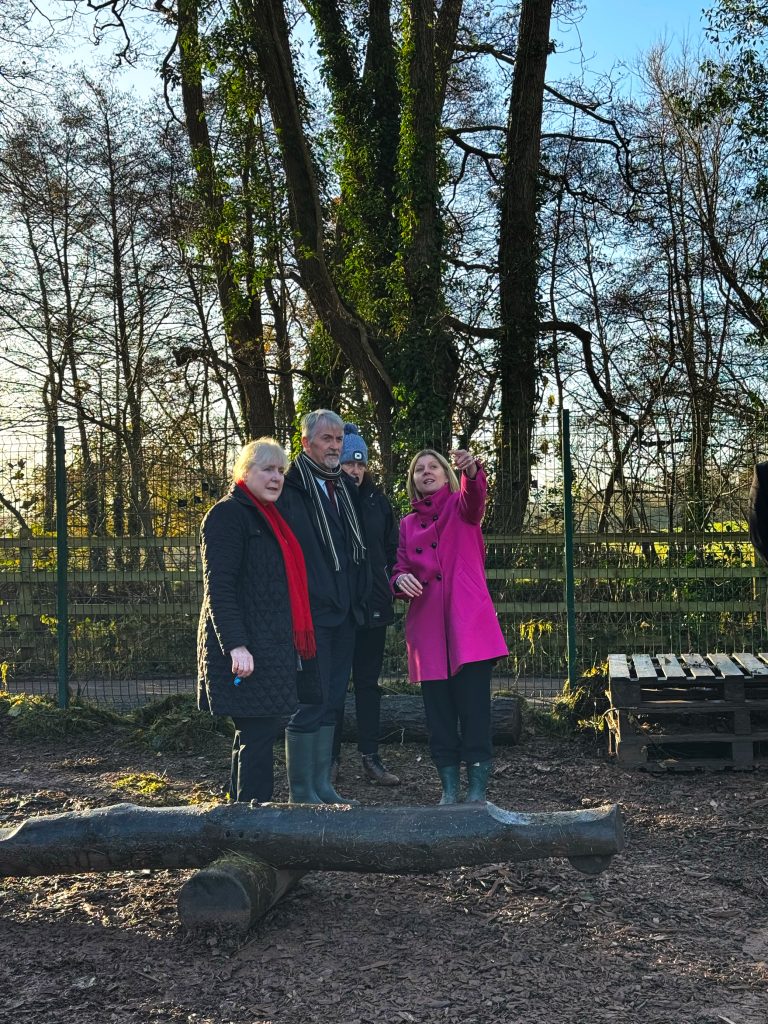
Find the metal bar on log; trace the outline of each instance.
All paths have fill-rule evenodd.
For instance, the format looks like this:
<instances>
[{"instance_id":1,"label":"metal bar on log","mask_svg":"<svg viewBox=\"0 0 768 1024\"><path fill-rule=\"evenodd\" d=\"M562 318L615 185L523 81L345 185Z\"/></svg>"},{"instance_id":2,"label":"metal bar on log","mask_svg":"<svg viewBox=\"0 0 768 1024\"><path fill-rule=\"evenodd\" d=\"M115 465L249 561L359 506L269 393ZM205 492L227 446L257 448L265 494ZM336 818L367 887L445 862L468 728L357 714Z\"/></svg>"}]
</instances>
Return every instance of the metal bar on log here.
<instances>
[{"instance_id":1,"label":"metal bar on log","mask_svg":"<svg viewBox=\"0 0 768 1024\"><path fill-rule=\"evenodd\" d=\"M244 805L147 807L125 804L27 819L13 829L0 829L0 877L60 874L127 869L205 867L224 853L242 853L282 869L372 872L392 874L429 873L454 867L552 857L574 858L574 865L591 873L602 870L624 845L621 815L617 805L580 810L534 813L507 811L488 803L417 807L353 807L349 805Z\"/></svg>"}]
</instances>

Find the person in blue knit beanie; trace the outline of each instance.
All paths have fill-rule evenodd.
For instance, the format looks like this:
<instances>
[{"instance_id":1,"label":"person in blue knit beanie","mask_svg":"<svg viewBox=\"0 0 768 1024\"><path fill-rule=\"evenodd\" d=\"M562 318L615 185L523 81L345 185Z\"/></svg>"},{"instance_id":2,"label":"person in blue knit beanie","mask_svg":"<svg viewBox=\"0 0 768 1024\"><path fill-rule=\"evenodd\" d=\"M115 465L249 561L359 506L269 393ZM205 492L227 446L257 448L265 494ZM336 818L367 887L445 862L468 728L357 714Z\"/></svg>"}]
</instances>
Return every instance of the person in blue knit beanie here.
<instances>
[{"instance_id":1,"label":"person in blue knit beanie","mask_svg":"<svg viewBox=\"0 0 768 1024\"><path fill-rule=\"evenodd\" d=\"M344 428L344 436L340 458L340 463L343 469L345 464L354 463L361 464L364 469L367 468L368 460L368 448L356 425L352 423L345 423Z\"/></svg>"},{"instance_id":2,"label":"person in blue knit beanie","mask_svg":"<svg viewBox=\"0 0 768 1024\"><path fill-rule=\"evenodd\" d=\"M399 533L398 523L389 500L373 480L368 470L368 448L355 423L345 423L343 443L340 458L341 469L353 480L358 489L360 508L372 578L372 590L364 610L366 622L356 630L352 672L355 700L359 752L362 756L363 769L369 781L386 786L397 786L401 780L382 763L379 755L380 711L381 692L378 683L383 661L387 625L394 620L392 595L388 581L396 553ZM335 775L338 771L343 716L342 712L337 726L333 751Z\"/></svg>"}]
</instances>

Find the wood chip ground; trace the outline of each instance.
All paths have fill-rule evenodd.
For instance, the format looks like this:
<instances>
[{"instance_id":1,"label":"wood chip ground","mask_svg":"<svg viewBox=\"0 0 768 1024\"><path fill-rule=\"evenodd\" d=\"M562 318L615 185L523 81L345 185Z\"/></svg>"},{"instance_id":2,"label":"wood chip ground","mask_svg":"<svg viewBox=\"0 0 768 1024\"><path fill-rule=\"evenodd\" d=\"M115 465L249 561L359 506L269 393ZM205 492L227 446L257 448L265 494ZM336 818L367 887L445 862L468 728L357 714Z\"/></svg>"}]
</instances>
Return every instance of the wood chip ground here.
<instances>
[{"instance_id":1,"label":"wood chip ground","mask_svg":"<svg viewBox=\"0 0 768 1024\"><path fill-rule=\"evenodd\" d=\"M576 873L564 860L495 865L417 877L311 874L245 939L184 934L174 904L186 871L145 871L6 881L0 890L0 1017L14 1024L397 1024L605 1024L618 1021L633 1024L768 1024L768 771L658 776L617 767L594 745L533 737L517 748L500 748L488 796L500 806L524 811L574 808L618 801L625 813L628 847L605 874L592 878ZM125 801L172 803L216 798L227 770L227 752L165 756L117 745L113 736L56 746L12 742L0 732L0 825L6 827L29 816ZM404 780L398 789L379 789L365 781L352 745L345 747L339 789L370 804L432 803L438 798L437 781L424 746L388 746L384 758ZM127 774L157 772L166 784L159 793L144 799L117 785Z\"/></svg>"}]
</instances>

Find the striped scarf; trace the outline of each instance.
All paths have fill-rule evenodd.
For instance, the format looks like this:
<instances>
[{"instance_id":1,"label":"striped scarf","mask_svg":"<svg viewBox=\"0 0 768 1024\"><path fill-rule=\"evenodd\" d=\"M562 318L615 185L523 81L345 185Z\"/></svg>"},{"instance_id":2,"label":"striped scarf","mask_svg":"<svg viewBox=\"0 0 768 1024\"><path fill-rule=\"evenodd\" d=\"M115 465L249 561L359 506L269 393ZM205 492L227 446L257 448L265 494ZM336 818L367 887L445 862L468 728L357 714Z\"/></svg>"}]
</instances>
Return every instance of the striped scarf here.
<instances>
[{"instance_id":1,"label":"striped scarf","mask_svg":"<svg viewBox=\"0 0 768 1024\"><path fill-rule=\"evenodd\" d=\"M352 540L352 559L358 565L365 559L365 546L359 521L349 493L341 480L341 469L329 470L317 464L303 451L293 462L301 476L304 488L312 498L316 522L324 543L332 559L335 571L340 571L340 565L332 537L317 477L337 483L336 492L340 515L346 520Z\"/></svg>"}]
</instances>

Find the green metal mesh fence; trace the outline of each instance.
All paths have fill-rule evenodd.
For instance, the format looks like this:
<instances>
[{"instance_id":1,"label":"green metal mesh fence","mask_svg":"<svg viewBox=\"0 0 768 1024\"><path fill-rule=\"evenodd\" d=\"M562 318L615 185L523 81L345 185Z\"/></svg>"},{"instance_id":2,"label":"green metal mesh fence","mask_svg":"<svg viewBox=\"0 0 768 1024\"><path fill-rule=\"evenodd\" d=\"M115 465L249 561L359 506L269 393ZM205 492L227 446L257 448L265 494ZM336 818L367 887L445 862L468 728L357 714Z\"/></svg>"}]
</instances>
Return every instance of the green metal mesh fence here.
<instances>
[{"instance_id":1,"label":"green metal mesh fence","mask_svg":"<svg viewBox=\"0 0 768 1024\"><path fill-rule=\"evenodd\" d=\"M765 640L765 573L756 562L746 534L746 504L753 463L764 456L762 428L740 426L728 420L716 426L703 466L691 466L691 444L684 432L634 436L629 426L621 434L593 421L571 421L573 475L576 671L596 671L611 652L763 651ZM123 707L194 688L197 621L201 592L197 535L203 512L228 489L228 468L239 445L231 439L211 439L181 446L146 443L138 453L75 443L75 431L69 431L67 453L67 564L68 678L71 692ZM531 446L534 456L524 518L515 532L500 532L487 522L487 576L511 654L495 669L495 687L535 695L558 692L567 673L562 456L558 417L551 413L538 421ZM13 691L57 692L56 525L53 441L15 436L0 442L0 683ZM389 631L383 678L385 687L406 680L402 618ZM486 458L491 482L491 512L509 466L494 463L492 453Z\"/></svg>"}]
</instances>

